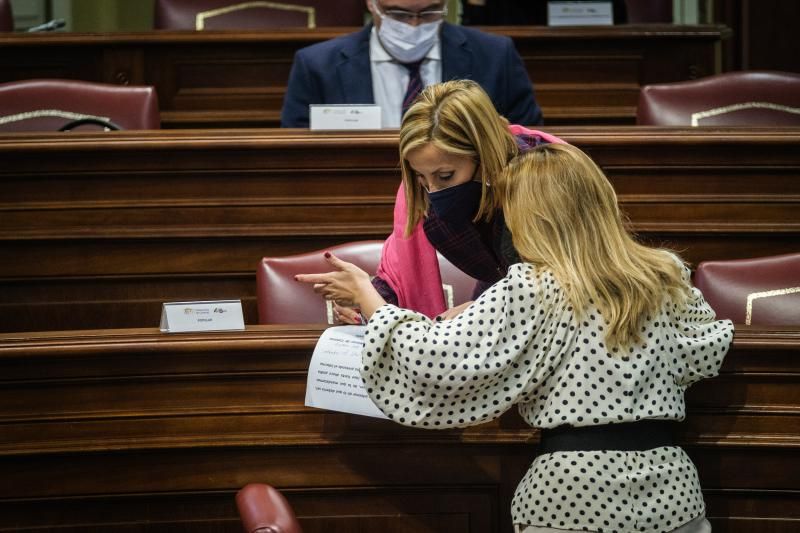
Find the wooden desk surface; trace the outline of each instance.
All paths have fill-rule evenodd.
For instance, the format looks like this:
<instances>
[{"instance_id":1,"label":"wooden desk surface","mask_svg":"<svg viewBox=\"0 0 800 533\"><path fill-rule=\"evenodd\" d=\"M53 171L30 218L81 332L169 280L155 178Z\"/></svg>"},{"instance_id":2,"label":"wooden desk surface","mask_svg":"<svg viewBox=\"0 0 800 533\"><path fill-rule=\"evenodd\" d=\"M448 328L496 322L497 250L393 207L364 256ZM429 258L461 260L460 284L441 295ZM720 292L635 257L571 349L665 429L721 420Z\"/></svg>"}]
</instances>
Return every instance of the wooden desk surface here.
<instances>
[{"instance_id":1,"label":"wooden desk surface","mask_svg":"<svg viewBox=\"0 0 800 533\"><path fill-rule=\"evenodd\" d=\"M297 49L358 30L358 28L320 28L310 30L170 32L95 34L0 34L0 82L31 78L66 78L120 84L154 85L158 92L164 128L277 127L292 60ZM571 28L527 27L486 27L484 31L512 37L531 78L547 124L632 124L635 120L635 108L640 87L647 84L687 80L721 72L721 42L731 34L727 26L621 25L608 27Z\"/></svg>"},{"instance_id":2,"label":"wooden desk surface","mask_svg":"<svg viewBox=\"0 0 800 533\"><path fill-rule=\"evenodd\" d=\"M269 482L284 490L307 531L511 531L508 516L511 494L536 452L537 434L510 411L497 421L461 431L429 431L404 427L385 421L303 407L306 370L320 328L298 325L249 327L244 332L168 335L150 329L0 334L0 529L43 531L56 527L100 531L110 527L127 531L238 531L233 492L248 482ZM792 531L800 516L800 422L800 328L769 329L739 326L719 376L689 388L687 418L680 438L697 465L713 527L729 531Z\"/></svg>"},{"instance_id":3,"label":"wooden desk surface","mask_svg":"<svg viewBox=\"0 0 800 533\"><path fill-rule=\"evenodd\" d=\"M341 242L385 238L391 231L392 206L399 181L397 132L313 133L306 130L180 130L144 132L0 135L0 310L4 311L0 331L157 326L163 301L242 298L247 323L257 323L254 271L260 258L322 249ZM800 228L800 130L714 129L662 129L618 126L604 128L566 127L549 130L587 151L610 177L633 229L644 241L677 249L688 261L753 257L798 251Z\"/></svg>"}]
</instances>

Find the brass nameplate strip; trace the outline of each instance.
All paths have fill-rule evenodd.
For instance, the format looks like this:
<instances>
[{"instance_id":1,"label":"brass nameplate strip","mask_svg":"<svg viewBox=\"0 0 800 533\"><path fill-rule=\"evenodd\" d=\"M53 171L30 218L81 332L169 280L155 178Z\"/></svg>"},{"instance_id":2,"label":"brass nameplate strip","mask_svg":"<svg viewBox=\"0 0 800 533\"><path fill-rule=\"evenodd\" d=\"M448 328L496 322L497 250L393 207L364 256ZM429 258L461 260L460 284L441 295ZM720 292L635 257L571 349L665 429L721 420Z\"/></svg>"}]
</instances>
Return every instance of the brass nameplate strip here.
<instances>
[{"instance_id":1,"label":"brass nameplate strip","mask_svg":"<svg viewBox=\"0 0 800 533\"><path fill-rule=\"evenodd\" d=\"M316 28L315 13L315 8L307 6L289 4L265 1L251 1L202 12L199 12L196 17L196 30L201 31L205 29L205 20L245 9L256 8L267 8L279 10L301 12L307 14L307 28Z\"/></svg>"}]
</instances>

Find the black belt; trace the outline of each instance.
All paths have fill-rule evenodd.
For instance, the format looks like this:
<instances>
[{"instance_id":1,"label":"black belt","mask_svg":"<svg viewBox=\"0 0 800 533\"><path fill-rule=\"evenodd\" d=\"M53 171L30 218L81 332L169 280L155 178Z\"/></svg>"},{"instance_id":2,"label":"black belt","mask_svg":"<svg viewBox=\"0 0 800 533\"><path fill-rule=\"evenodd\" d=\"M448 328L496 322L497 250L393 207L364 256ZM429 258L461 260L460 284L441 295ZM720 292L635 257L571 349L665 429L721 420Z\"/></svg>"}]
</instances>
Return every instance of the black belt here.
<instances>
[{"instance_id":1,"label":"black belt","mask_svg":"<svg viewBox=\"0 0 800 533\"><path fill-rule=\"evenodd\" d=\"M539 453L546 453L576 451L602 451L606 450L623 451L642 451L664 446L673 446L675 441L673 433L678 422L670 420L642 420L634 422L593 426L575 427L565 425L550 429L542 429Z\"/></svg>"}]
</instances>

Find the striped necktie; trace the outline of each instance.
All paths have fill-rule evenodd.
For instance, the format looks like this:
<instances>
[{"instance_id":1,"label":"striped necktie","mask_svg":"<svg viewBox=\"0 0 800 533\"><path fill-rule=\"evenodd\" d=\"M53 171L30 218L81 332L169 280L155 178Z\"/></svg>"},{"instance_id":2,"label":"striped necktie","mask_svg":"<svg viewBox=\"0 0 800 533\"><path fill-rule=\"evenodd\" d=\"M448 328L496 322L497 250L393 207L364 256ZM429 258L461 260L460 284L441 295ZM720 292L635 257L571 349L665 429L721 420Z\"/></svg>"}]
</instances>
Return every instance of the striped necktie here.
<instances>
[{"instance_id":1,"label":"striped necktie","mask_svg":"<svg viewBox=\"0 0 800 533\"><path fill-rule=\"evenodd\" d=\"M422 89L423 85L420 71L422 60L414 63L406 63L402 64L409 72L409 79L402 105L402 115L404 116L406 112Z\"/></svg>"}]
</instances>

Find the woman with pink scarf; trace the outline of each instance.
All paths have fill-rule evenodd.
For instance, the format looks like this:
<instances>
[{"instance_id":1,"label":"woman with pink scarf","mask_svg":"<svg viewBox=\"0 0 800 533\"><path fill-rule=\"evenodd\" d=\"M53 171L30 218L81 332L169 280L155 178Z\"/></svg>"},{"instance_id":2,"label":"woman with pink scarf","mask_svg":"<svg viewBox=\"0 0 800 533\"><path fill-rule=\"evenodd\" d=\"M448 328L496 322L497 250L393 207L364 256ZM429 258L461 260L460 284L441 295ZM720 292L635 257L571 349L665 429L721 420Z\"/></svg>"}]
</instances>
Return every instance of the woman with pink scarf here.
<instances>
[{"instance_id":1,"label":"woman with pink scarf","mask_svg":"<svg viewBox=\"0 0 800 533\"><path fill-rule=\"evenodd\" d=\"M403 118L400 134L400 150L403 182L398 192L394 212L394 230L385 242L379 267L373 285L387 302L434 317L441 315L448 317L458 313L465 304L448 311L445 304L436 251L440 253L457 267L477 280L474 298L505 275L509 266L518 260L505 224L499 200L493 192L492 181L516 155L542 143L562 143L560 139L542 132L510 124L498 114L489 97L477 83L465 79L429 86L422 92ZM340 322L357 323L360 317L354 310L337 305L335 309Z\"/></svg>"}]
</instances>

